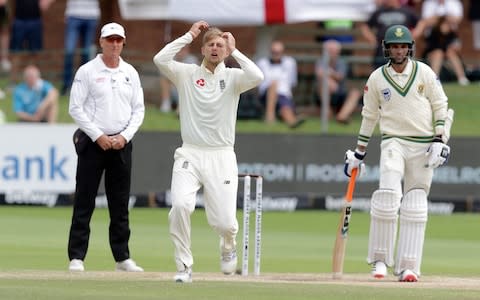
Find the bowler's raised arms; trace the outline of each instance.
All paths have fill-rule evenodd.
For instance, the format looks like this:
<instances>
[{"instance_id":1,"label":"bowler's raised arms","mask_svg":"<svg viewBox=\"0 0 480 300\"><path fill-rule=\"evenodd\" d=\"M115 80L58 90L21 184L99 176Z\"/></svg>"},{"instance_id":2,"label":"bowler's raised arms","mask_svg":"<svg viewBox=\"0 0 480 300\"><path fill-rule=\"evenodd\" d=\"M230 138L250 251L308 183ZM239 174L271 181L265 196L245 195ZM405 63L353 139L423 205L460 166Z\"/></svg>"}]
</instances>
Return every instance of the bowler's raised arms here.
<instances>
[{"instance_id":1,"label":"bowler's raised arms","mask_svg":"<svg viewBox=\"0 0 480 300\"><path fill-rule=\"evenodd\" d=\"M223 32L222 37L223 38L225 39L227 43L227 47L229 51L229 55L230 54L236 49L236 42L234 37L232 33L230 32Z\"/></svg>"},{"instance_id":2,"label":"bowler's raised arms","mask_svg":"<svg viewBox=\"0 0 480 300\"><path fill-rule=\"evenodd\" d=\"M198 21L193 24L189 31L192 35L194 39L198 37L202 30L205 30L209 28L209 24L207 22L203 21Z\"/></svg>"}]
</instances>

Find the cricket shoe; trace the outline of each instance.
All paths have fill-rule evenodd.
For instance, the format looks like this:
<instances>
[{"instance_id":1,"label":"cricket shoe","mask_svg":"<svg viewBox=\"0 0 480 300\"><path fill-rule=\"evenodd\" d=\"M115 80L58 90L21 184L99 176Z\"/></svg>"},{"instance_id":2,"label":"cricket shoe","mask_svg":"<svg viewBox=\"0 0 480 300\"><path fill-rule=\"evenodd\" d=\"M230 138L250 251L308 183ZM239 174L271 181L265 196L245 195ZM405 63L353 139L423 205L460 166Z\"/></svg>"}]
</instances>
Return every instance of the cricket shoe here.
<instances>
[{"instance_id":1,"label":"cricket shoe","mask_svg":"<svg viewBox=\"0 0 480 300\"><path fill-rule=\"evenodd\" d=\"M387 274L387 267L385 263L381 261L376 261L372 266L372 268L371 273L374 278L379 279L383 279Z\"/></svg>"},{"instance_id":2,"label":"cricket shoe","mask_svg":"<svg viewBox=\"0 0 480 300\"><path fill-rule=\"evenodd\" d=\"M78 259L72 259L69 264L69 271L74 272L82 272L86 269L84 267L84 263L82 260Z\"/></svg>"},{"instance_id":3,"label":"cricket shoe","mask_svg":"<svg viewBox=\"0 0 480 300\"><path fill-rule=\"evenodd\" d=\"M417 282L418 280L418 276L412 271L408 269L405 269L399 276L399 281L402 282Z\"/></svg>"},{"instance_id":4,"label":"cricket shoe","mask_svg":"<svg viewBox=\"0 0 480 300\"><path fill-rule=\"evenodd\" d=\"M116 263L116 267L115 269L116 271L135 272L141 272L145 271L132 260L130 258L123 261L119 262Z\"/></svg>"},{"instance_id":5,"label":"cricket shoe","mask_svg":"<svg viewBox=\"0 0 480 300\"><path fill-rule=\"evenodd\" d=\"M186 266L184 266L184 269L180 271L178 271L176 275L174 277L174 281L180 283L191 283L192 281L192 269Z\"/></svg>"},{"instance_id":6,"label":"cricket shoe","mask_svg":"<svg viewBox=\"0 0 480 300\"><path fill-rule=\"evenodd\" d=\"M237 257L236 250L232 250L234 251L222 253L220 262L221 270L225 275L230 275L235 274L237 265Z\"/></svg>"}]
</instances>

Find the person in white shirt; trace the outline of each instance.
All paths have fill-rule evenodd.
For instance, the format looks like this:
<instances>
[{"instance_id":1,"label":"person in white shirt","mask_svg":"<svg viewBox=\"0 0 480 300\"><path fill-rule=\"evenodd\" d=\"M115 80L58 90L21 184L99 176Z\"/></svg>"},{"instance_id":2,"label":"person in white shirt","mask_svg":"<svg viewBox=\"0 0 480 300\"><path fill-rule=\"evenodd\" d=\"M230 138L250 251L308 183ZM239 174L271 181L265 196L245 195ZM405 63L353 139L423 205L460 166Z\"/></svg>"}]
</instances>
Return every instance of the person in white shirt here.
<instances>
[{"instance_id":1,"label":"person in white shirt","mask_svg":"<svg viewBox=\"0 0 480 300\"><path fill-rule=\"evenodd\" d=\"M291 128L296 128L305 121L295 115L295 104L293 98L292 90L297 84L297 64L294 58L284 54L284 45L282 41L274 40L271 45L270 56L259 59L257 64L264 74L265 78L259 87L259 92L261 99L265 106L265 122L270 123L275 121L277 115Z\"/></svg>"},{"instance_id":2,"label":"person in white shirt","mask_svg":"<svg viewBox=\"0 0 480 300\"><path fill-rule=\"evenodd\" d=\"M93 59L80 67L76 73L72 86L69 107L69 113L79 128L74 135L74 144L78 156L76 176L76 189L74 199L73 212L68 244L69 271L84 271L84 261L87 253L90 231L89 223L95 207L95 200L102 177L104 173L105 191L110 215L109 240L117 271L139 272L144 270L131 259L128 243L130 238L129 217L129 206L132 160L132 139L142 123L145 109L143 91L138 73L133 66L124 61L120 56L126 40L125 29L118 23L108 23L102 27L99 42L102 52Z\"/></svg>"},{"instance_id":3,"label":"person in white shirt","mask_svg":"<svg viewBox=\"0 0 480 300\"><path fill-rule=\"evenodd\" d=\"M394 274L398 276L399 281L416 282L419 278L428 212L428 196L433 177L434 169L447 162L451 148L447 145L450 135L450 128L453 121L453 111L448 109L448 99L434 71L427 65L413 59L414 40L408 28L402 25L393 25L387 29L383 43L385 56L390 62L378 68L370 75L364 88L364 105L362 111L362 120L355 151L347 150L345 157L345 174L350 177L353 169L358 168L361 175L364 170L363 160L366 156L367 146L378 121L381 134L380 174L379 187L372 195L370 214L371 218L367 262L372 265L372 275L376 278L384 278L387 274L387 267L394 267ZM399 227L397 247L395 252L398 217Z\"/></svg>"},{"instance_id":4,"label":"person in white shirt","mask_svg":"<svg viewBox=\"0 0 480 300\"><path fill-rule=\"evenodd\" d=\"M177 270L174 280L178 282L191 282L193 261L191 246L191 227L190 216L195 208L197 191L203 187L205 209L209 225L220 235L221 271L226 274L233 274L236 270L237 261L236 248L236 237L238 230L236 215L238 176L237 160L234 150L236 118L240 94L258 85L264 79L261 70L249 59L237 49L234 36L229 32L223 32L204 21L198 21L192 25L187 33L168 44L154 56L153 61L160 71L171 80L178 90L179 100L179 114L181 125L182 146L175 151L171 185L172 206L169 214L170 234L175 247L175 259ZM201 50L203 60L200 66L178 62L174 60L175 55L185 46L189 44L200 35L204 31ZM239 63L240 68L226 68L224 61L229 55Z\"/></svg>"}]
</instances>

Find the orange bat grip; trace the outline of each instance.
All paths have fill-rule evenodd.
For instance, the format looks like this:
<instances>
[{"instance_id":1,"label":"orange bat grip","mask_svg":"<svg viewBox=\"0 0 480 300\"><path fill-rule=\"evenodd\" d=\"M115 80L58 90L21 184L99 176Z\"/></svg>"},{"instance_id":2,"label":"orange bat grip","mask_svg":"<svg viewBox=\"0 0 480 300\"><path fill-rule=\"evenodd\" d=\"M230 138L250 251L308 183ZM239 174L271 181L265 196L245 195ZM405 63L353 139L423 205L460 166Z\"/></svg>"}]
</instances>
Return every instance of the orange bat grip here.
<instances>
[{"instance_id":1,"label":"orange bat grip","mask_svg":"<svg viewBox=\"0 0 480 300\"><path fill-rule=\"evenodd\" d=\"M348 184L347 191L345 198L345 199L347 202L351 202L353 197L353 194L355 186L356 178L358 170L357 168L353 168L352 171L350 179Z\"/></svg>"}]
</instances>

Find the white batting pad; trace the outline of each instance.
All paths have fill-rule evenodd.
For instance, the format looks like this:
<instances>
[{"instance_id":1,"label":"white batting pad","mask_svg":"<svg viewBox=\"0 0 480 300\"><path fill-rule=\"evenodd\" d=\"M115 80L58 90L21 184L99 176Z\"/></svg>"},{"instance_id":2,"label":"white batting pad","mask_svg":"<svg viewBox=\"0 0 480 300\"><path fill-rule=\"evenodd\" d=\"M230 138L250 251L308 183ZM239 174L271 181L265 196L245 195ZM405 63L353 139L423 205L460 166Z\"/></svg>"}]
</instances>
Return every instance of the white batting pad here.
<instances>
[{"instance_id":1,"label":"white batting pad","mask_svg":"<svg viewBox=\"0 0 480 300\"><path fill-rule=\"evenodd\" d=\"M392 190L380 189L374 192L372 196L370 213L371 217L370 228L368 252L367 262L371 264L377 261L382 261L388 266L393 266L393 257L394 245L396 237L398 212L400 204L401 195Z\"/></svg>"},{"instance_id":2,"label":"white batting pad","mask_svg":"<svg viewBox=\"0 0 480 300\"><path fill-rule=\"evenodd\" d=\"M428 217L428 208L426 192L422 189L415 189L407 192L404 197L400 209L400 221L399 238L397 248L397 258L395 266L395 274L399 274L404 270L408 269L420 276L420 270L423 248L426 224Z\"/></svg>"}]
</instances>

